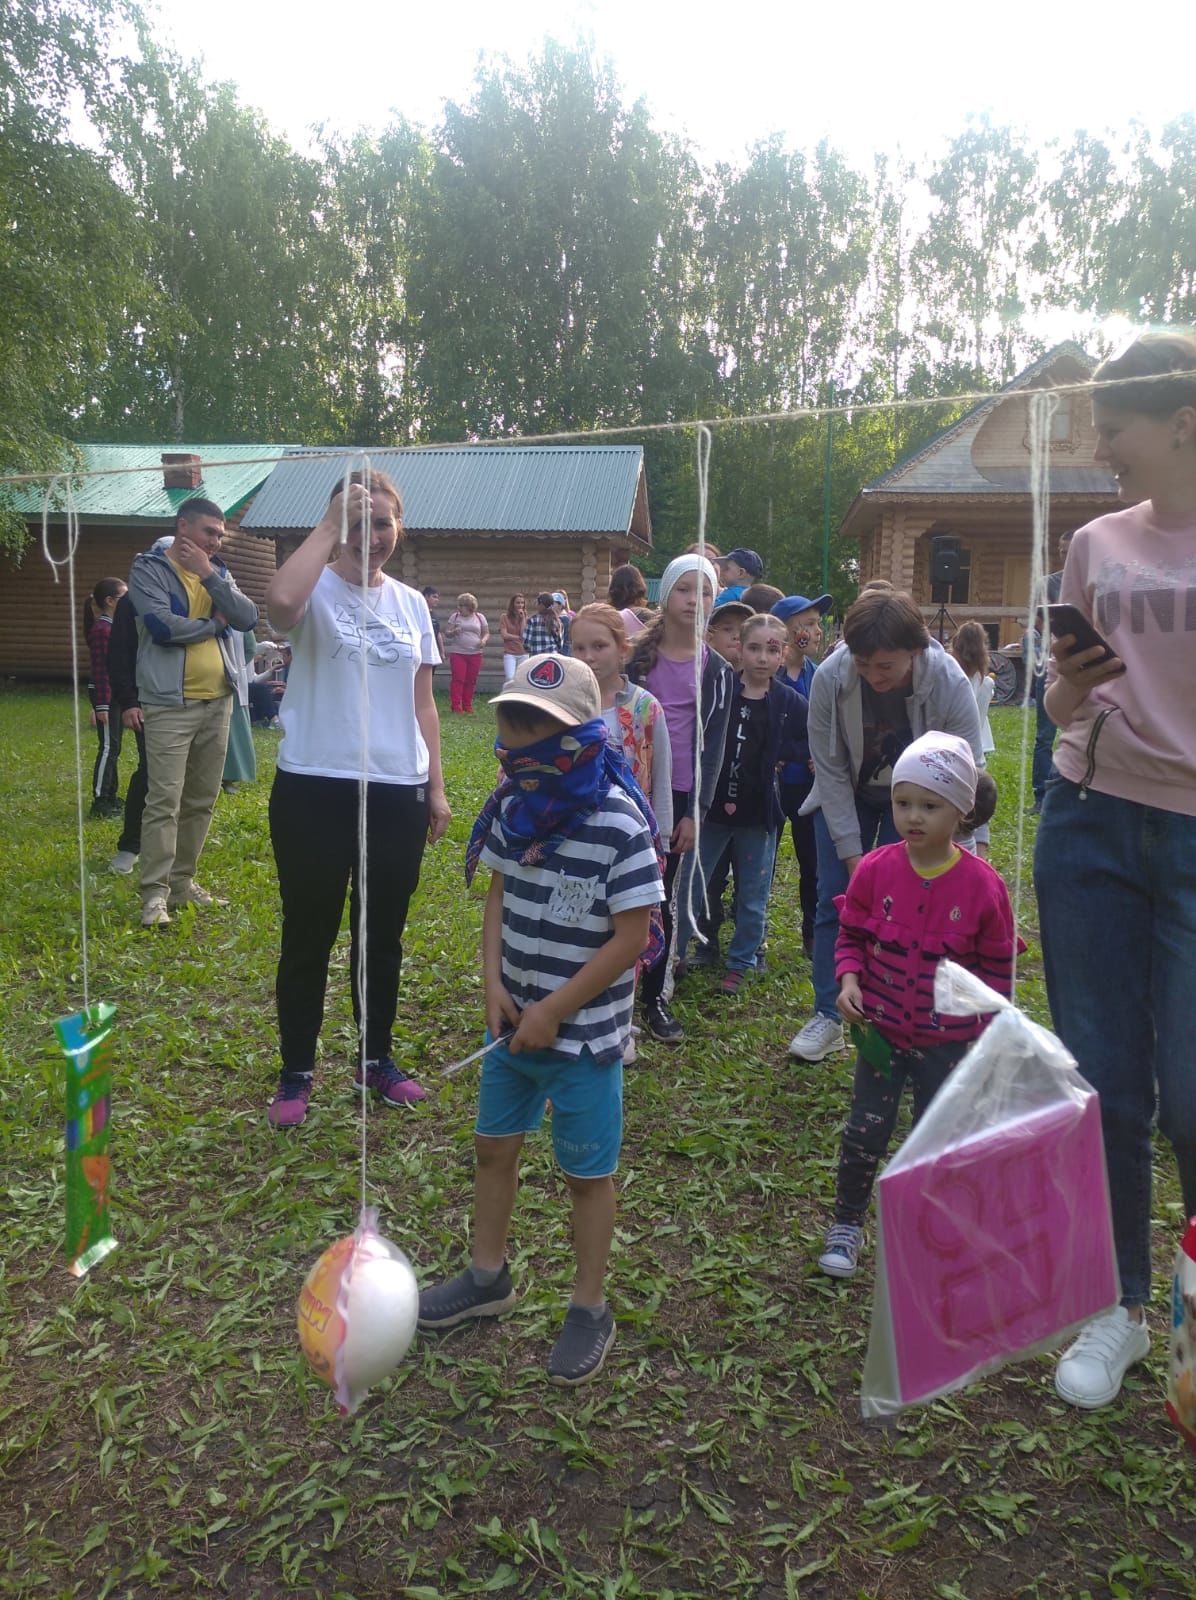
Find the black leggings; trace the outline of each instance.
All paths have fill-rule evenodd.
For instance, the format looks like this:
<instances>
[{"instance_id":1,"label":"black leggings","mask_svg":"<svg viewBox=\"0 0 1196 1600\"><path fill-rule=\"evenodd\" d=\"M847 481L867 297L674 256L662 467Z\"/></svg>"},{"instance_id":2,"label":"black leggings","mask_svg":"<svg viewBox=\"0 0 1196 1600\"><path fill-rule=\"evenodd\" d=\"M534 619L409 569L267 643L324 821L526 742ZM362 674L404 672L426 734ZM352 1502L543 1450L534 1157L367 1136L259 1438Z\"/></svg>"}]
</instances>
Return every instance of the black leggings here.
<instances>
[{"instance_id":1,"label":"black leggings","mask_svg":"<svg viewBox=\"0 0 1196 1600\"><path fill-rule=\"evenodd\" d=\"M270 829L283 907L281 949L275 985L283 1071L312 1072L323 1014L330 954L341 926L346 890L350 885L351 965L354 1016L360 1028L361 1010L357 967L359 866L358 843L359 786L356 780L295 774L278 769L269 802ZM367 799L367 947L365 1053L367 1060L388 1057L397 1006L404 930L409 902L418 884L428 824L427 787L372 782Z\"/></svg>"},{"instance_id":2,"label":"black leggings","mask_svg":"<svg viewBox=\"0 0 1196 1600\"><path fill-rule=\"evenodd\" d=\"M916 1124L943 1083L971 1045L970 1039L906 1050L893 1049L888 1072L878 1071L860 1056L856 1061L851 1108L841 1141L834 1214L836 1222L863 1225L879 1165L887 1151L895 1127L903 1091L908 1081L912 1089L913 1120Z\"/></svg>"},{"instance_id":3,"label":"black leggings","mask_svg":"<svg viewBox=\"0 0 1196 1600\"><path fill-rule=\"evenodd\" d=\"M134 729L138 759L138 764L127 784L122 831L117 847L119 851L139 855L141 843L141 828L147 793L148 771L144 733L142 729Z\"/></svg>"},{"instance_id":4,"label":"black leggings","mask_svg":"<svg viewBox=\"0 0 1196 1600\"><path fill-rule=\"evenodd\" d=\"M665 899L662 908L664 947L661 957L656 964L642 975L641 986L642 1002L647 1005L659 1002L664 989L672 953L673 931L672 898L675 879L684 856L670 850L667 854L663 883ZM672 790L674 826L688 813L690 796L688 792Z\"/></svg>"}]
</instances>

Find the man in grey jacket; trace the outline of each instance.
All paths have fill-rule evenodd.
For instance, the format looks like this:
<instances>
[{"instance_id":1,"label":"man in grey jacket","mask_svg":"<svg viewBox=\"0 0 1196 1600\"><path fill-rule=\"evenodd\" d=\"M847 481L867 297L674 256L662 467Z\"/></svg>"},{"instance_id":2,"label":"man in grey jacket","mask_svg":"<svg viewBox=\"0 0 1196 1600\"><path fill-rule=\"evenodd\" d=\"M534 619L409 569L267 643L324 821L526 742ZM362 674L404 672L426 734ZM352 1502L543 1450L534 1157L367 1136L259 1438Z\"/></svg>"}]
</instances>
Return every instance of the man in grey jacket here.
<instances>
[{"instance_id":1,"label":"man in grey jacket","mask_svg":"<svg viewBox=\"0 0 1196 1600\"><path fill-rule=\"evenodd\" d=\"M223 512L209 500L194 497L177 510L175 537L134 558L128 592L136 615L138 635L137 682L144 720L148 786L141 836L141 924L156 928L170 923L170 912L188 903L211 905L214 897L193 880L219 791L226 753L232 697L237 678L236 639L258 621L257 607L241 592L216 556L224 534Z\"/></svg>"},{"instance_id":2,"label":"man in grey jacket","mask_svg":"<svg viewBox=\"0 0 1196 1600\"><path fill-rule=\"evenodd\" d=\"M908 594L879 591L863 593L844 618L843 645L831 652L815 672L810 693L808 732L815 773L815 787L801 811L815 811L819 890L814 933L813 978L815 1013L790 1042L790 1054L814 1062L843 1048L844 1036L838 1013L835 965L838 913L835 903L865 852L898 840L890 809L891 770L906 745L929 730L952 733L968 741L978 766L984 766L979 715L970 682L954 658L930 637L921 614Z\"/></svg>"}]
</instances>

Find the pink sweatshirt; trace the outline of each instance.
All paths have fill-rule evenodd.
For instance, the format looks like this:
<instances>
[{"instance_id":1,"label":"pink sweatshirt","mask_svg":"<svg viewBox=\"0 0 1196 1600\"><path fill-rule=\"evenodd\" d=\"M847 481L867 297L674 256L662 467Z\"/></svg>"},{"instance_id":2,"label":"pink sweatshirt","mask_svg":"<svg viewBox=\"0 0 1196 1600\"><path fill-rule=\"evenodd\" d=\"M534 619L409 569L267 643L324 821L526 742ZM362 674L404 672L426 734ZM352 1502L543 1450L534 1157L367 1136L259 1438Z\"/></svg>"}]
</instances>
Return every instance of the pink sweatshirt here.
<instances>
[{"instance_id":1,"label":"pink sweatshirt","mask_svg":"<svg viewBox=\"0 0 1196 1600\"><path fill-rule=\"evenodd\" d=\"M1148 501L1096 519L1075 533L1067 555L1059 598L1083 610L1125 663L1126 674L1095 687L1062 734L1054 756L1059 772L1070 780L1120 798L1185 815L1196 815L1196 525L1162 525Z\"/></svg>"},{"instance_id":2,"label":"pink sweatshirt","mask_svg":"<svg viewBox=\"0 0 1196 1600\"><path fill-rule=\"evenodd\" d=\"M1007 888L995 870L976 857L963 852L948 872L925 880L911 867L904 842L879 848L865 855L850 880L845 895L835 900L840 912L840 929L836 945L836 978L858 973L865 1012L885 1039L900 1050L975 1038L985 1029L988 1017L944 1017L934 1010L934 975L939 961L945 957L957 962L1004 996L1010 993L1013 949L1013 918Z\"/></svg>"}]
</instances>

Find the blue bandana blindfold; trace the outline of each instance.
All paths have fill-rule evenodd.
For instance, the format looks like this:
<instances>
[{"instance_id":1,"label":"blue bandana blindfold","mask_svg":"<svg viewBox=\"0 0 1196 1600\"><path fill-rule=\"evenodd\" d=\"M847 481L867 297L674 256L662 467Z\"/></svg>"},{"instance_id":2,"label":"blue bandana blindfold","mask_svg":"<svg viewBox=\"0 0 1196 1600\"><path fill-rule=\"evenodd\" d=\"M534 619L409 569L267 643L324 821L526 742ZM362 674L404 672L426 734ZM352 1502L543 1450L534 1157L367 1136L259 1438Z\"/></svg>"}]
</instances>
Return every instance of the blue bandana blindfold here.
<instances>
[{"instance_id":1,"label":"blue bandana blindfold","mask_svg":"<svg viewBox=\"0 0 1196 1600\"><path fill-rule=\"evenodd\" d=\"M613 782L623 789L647 822L663 873L664 854L658 826L649 802L624 761L621 751L609 743L606 722L600 717L513 751L496 741L495 753L505 775L476 818L466 852L465 878L471 884L486 840L495 823L522 865L542 865L550 859L562 842L572 836L605 800ZM654 914L645 965L650 965L657 949L663 948L659 911Z\"/></svg>"}]
</instances>

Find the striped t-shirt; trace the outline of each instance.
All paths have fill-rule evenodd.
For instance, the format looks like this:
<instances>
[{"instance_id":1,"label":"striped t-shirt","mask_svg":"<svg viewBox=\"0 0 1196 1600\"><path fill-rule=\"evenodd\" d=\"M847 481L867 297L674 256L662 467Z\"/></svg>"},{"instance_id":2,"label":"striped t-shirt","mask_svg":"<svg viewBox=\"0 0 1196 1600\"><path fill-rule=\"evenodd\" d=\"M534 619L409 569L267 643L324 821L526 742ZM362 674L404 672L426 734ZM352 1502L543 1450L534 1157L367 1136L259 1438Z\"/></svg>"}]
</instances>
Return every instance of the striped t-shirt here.
<instances>
[{"instance_id":1,"label":"striped t-shirt","mask_svg":"<svg viewBox=\"0 0 1196 1600\"><path fill-rule=\"evenodd\" d=\"M502 964L503 983L521 1009L550 995L568 981L612 936L614 914L661 902L664 893L649 829L637 807L622 791L612 787L602 805L540 865L522 865L495 821L481 853L480 862L503 875ZM612 985L563 1022L552 1048L574 1056L588 1048L601 1065L620 1061L631 1025L635 967L631 965Z\"/></svg>"}]
</instances>

